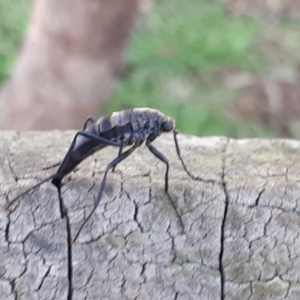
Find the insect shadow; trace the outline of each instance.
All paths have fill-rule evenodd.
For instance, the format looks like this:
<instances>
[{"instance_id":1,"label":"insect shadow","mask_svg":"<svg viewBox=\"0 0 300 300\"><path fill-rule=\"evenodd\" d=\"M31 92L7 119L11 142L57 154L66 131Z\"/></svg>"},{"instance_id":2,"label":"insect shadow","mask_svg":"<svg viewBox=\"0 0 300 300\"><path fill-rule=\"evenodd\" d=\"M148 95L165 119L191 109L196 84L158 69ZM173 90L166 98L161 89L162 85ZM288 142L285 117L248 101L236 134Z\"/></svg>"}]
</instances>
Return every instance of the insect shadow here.
<instances>
[{"instance_id":1,"label":"insect shadow","mask_svg":"<svg viewBox=\"0 0 300 300\"><path fill-rule=\"evenodd\" d=\"M174 140L177 154L186 173L193 179L198 180L203 180L191 174L187 168L182 158L177 137L178 132L176 131L175 120L165 115L158 110L145 107L146 108L136 108L112 113L111 115L102 117L98 120L94 117L90 117L86 120L82 129L76 133L69 149L62 162L51 166L51 167L60 166L55 173L44 179L17 196L6 204L6 209L8 209L20 198L39 187L44 183L50 181L60 190L62 179L77 167L83 160L107 146L114 146L119 148L118 156L107 165L99 191L92 210L84 220L73 240L75 242L84 226L91 217L99 204L102 197L106 182L107 174L110 169L114 170L119 163L125 159L144 143L153 155L163 162L166 166L165 177L165 191L176 214L179 221L182 233L184 232L184 225L181 218L169 193L168 194L169 164L168 159L158 150L151 144L161 133L173 131ZM123 151L123 146L133 146L124 152ZM214 182L211 180L204 180L207 182Z\"/></svg>"}]
</instances>

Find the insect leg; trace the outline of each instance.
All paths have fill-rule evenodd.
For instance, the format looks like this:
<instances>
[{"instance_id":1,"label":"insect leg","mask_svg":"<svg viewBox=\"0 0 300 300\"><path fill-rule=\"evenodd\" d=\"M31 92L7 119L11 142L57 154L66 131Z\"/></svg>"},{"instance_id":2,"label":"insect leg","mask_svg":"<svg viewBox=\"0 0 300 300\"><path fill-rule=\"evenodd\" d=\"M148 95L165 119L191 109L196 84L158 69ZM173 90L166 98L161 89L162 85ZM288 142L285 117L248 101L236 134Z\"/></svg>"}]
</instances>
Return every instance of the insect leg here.
<instances>
[{"instance_id":1,"label":"insect leg","mask_svg":"<svg viewBox=\"0 0 300 300\"><path fill-rule=\"evenodd\" d=\"M19 195L15 198L8 202L5 207L6 210L10 210L9 209L17 200L31 191L34 190L40 186L44 183L54 178L56 174L52 174L52 175L46 178L35 185L31 187Z\"/></svg>"},{"instance_id":2,"label":"insect leg","mask_svg":"<svg viewBox=\"0 0 300 300\"><path fill-rule=\"evenodd\" d=\"M98 120L94 117L93 116L89 116L85 122L83 126L83 129L81 130L85 130L89 122L91 122L93 124ZM62 162L60 160L60 162L50 165L46 167L42 168L42 170L48 170L59 166Z\"/></svg>"},{"instance_id":3,"label":"insect leg","mask_svg":"<svg viewBox=\"0 0 300 300\"><path fill-rule=\"evenodd\" d=\"M155 156L159 159L166 164L165 183L165 191L175 212L180 224L181 230L182 228L182 234L184 231L184 225L180 215L179 214L174 203L172 198L168 192L168 182L169 164L168 159L152 145L151 145L149 140L148 142L147 140L146 145L151 152Z\"/></svg>"},{"instance_id":4,"label":"insect leg","mask_svg":"<svg viewBox=\"0 0 300 300\"><path fill-rule=\"evenodd\" d=\"M72 145L75 144L76 140L79 135L81 135L85 137L89 138L93 140L98 141L105 144L112 146L116 146L120 147L121 145L120 143L114 142L100 136L89 132L84 131L81 131L77 132L73 140Z\"/></svg>"},{"instance_id":5,"label":"insect leg","mask_svg":"<svg viewBox=\"0 0 300 300\"><path fill-rule=\"evenodd\" d=\"M93 124L97 122L97 119L95 117L91 116L89 116L85 122L83 126L83 129L81 130L85 130L89 122L91 122Z\"/></svg>"},{"instance_id":6,"label":"insect leg","mask_svg":"<svg viewBox=\"0 0 300 300\"><path fill-rule=\"evenodd\" d=\"M97 141L100 143L106 144L107 145L116 146L120 147L122 145L119 143L117 143L104 138L94 133L84 131L80 131L75 134L75 135L71 144L71 145L56 174L57 175L52 181L53 184L60 190L61 182L64 176L68 174L69 172L66 173L65 170L68 165L70 157L71 157L73 152L76 145L76 141L79 135L89 138L92 140Z\"/></svg>"},{"instance_id":7,"label":"insect leg","mask_svg":"<svg viewBox=\"0 0 300 300\"><path fill-rule=\"evenodd\" d=\"M78 131L74 137L70 147L62 163L62 164L67 163L69 158L73 151L76 144L76 141L79 135L86 137L104 144L113 146L117 146L121 147L122 145L122 144L111 141L100 136L89 132L83 131ZM59 167L62 168L62 167L63 166Z\"/></svg>"},{"instance_id":8,"label":"insect leg","mask_svg":"<svg viewBox=\"0 0 300 300\"><path fill-rule=\"evenodd\" d=\"M102 143L113 146L119 146L120 148L121 144L119 143L117 143L104 138L100 136L89 132L84 131L80 131L76 133L74 137L70 147L62 163L62 164L66 161L67 161L69 156L70 156L73 151L76 144L76 141L79 135L86 137L99 142L100 143Z\"/></svg>"},{"instance_id":9,"label":"insect leg","mask_svg":"<svg viewBox=\"0 0 300 300\"><path fill-rule=\"evenodd\" d=\"M169 164L168 159L152 145L147 140L146 145L151 152L155 156L159 159L166 164L165 181L165 192L168 193L168 182Z\"/></svg>"},{"instance_id":10,"label":"insect leg","mask_svg":"<svg viewBox=\"0 0 300 300\"><path fill-rule=\"evenodd\" d=\"M100 202L105 187L107 174L109 170L115 166L129 156L129 155L139 146L135 144L134 146L125 152L123 153L111 162L108 165L104 174L100 188L100 189L95 202L94 201L94 206L92 210L89 215L85 218L81 226L78 231L73 240L73 244L76 241L80 233L84 226L91 217L95 211Z\"/></svg>"},{"instance_id":11,"label":"insect leg","mask_svg":"<svg viewBox=\"0 0 300 300\"><path fill-rule=\"evenodd\" d=\"M36 189L44 183L52 179L52 183L56 185L59 189L60 187L60 183L62 179L65 176L61 176L61 174L56 173L44 179L35 185L31 187L7 203L5 207L8 210L11 206L13 204L20 198L27 194L28 193ZM76 143L76 140L79 134L84 136L109 145L116 146L121 146L121 144L110 141L104 138L94 134L83 131L79 131L75 136L69 149L62 163L67 162L73 150Z\"/></svg>"},{"instance_id":12,"label":"insect leg","mask_svg":"<svg viewBox=\"0 0 300 300\"><path fill-rule=\"evenodd\" d=\"M122 143L119 149L118 156L118 157L121 156L123 149L123 145ZM112 172L114 172L117 165L116 165L112 168Z\"/></svg>"}]
</instances>

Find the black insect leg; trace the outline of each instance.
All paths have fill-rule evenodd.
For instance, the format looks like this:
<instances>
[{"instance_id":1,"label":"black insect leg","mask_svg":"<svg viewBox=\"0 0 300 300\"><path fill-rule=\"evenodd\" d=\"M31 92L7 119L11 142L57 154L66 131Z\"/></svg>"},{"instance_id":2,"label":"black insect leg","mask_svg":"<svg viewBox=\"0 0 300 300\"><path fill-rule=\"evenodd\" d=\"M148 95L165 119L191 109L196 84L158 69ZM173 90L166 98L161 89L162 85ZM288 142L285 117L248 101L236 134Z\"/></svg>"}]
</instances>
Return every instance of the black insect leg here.
<instances>
[{"instance_id":1,"label":"black insect leg","mask_svg":"<svg viewBox=\"0 0 300 300\"><path fill-rule=\"evenodd\" d=\"M78 132L77 132L72 142L72 144L70 148L70 150L72 146L74 147L76 140L79 135L89 138L93 140L98 141L107 145L113 146L117 146L119 147L123 144L115 142L112 141L95 134L88 132L84 131L80 131ZM73 148L72 149L73 151Z\"/></svg>"},{"instance_id":2,"label":"black insect leg","mask_svg":"<svg viewBox=\"0 0 300 300\"><path fill-rule=\"evenodd\" d=\"M179 214L174 203L172 198L168 192L168 182L169 164L168 159L152 145L151 144L149 140L146 143L146 145L151 152L153 154L159 159L166 164L165 183L165 191L175 212L180 224L181 230L182 228L182 234L184 231L184 225L180 215Z\"/></svg>"},{"instance_id":3,"label":"black insect leg","mask_svg":"<svg viewBox=\"0 0 300 300\"><path fill-rule=\"evenodd\" d=\"M5 207L6 210L9 210L11 206L12 205L20 198L30 192L36 189L44 183L54 178L56 174L52 174L52 175L46 178L35 185L31 187L19 195L15 198L8 202Z\"/></svg>"},{"instance_id":4,"label":"black insect leg","mask_svg":"<svg viewBox=\"0 0 300 300\"><path fill-rule=\"evenodd\" d=\"M97 120L95 117L91 116L89 116L86 120L83 126L82 130L85 130L89 122L91 122L93 124L98 121ZM46 167L42 168L42 170L48 170L59 166L62 162L61 161L52 165L50 165Z\"/></svg>"},{"instance_id":5,"label":"black insect leg","mask_svg":"<svg viewBox=\"0 0 300 300\"><path fill-rule=\"evenodd\" d=\"M93 124L97 122L97 119L95 117L91 116L89 116L85 122L83 126L83 129L81 130L85 130L89 122L91 122Z\"/></svg>"},{"instance_id":6,"label":"black insect leg","mask_svg":"<svg viewBox=\"0 0 300 300\"><path fill-rule=\"evenodd\" d=\"M151 152L153 154L159 159L166 164L165 181L165 190L167 194L168 192L168 182L169 164L168 159L160 152L151 144L147 140L146 145Z\"/></svg>"},{"instance_id":7,"label":"black insect leg","mask_svg":"<svg viewBox=\"0 0 300 300\"><path fill-rule=\"evenodd\" d=\"M63 176L59 176L59 174L55 173L46 178L35 185L31 187L21 194L7 203L5 207L8 210L11 206L13 204L20 198L30 192L36 189L44 183L52 179L52 183L56 185L58 189L60 189L61 181ZM120 146L120 144L113 142L99 136L83 131L79 131L75 136L70 147L68 152L64 159L63 163L67 160L74 148L78 135L82 135L89 138L99 141L99 142L114 146ZM90 118L89 117L85 123L85 124L92 119ZM59 164L55 164L55 165L59 165L60 163Z\"/></svg>"},{"instance_id":8,"label":"black insect leg","mask_svg":"<svg viewBox=\"0 0 300 300\"><path fill-rule=\"evenodd\" d=\"M84 131L80 131L78 132L77 132L66 155L62 164L66 161L73 151L76 144L76 141L79 135L89 138L92 140L97 141L100 143L101 143L112 146L116 146L120 147L122 145L119 143L111 141L93 133L88 132Z\"/></svg>"},{"instance_id":9,"label":"black insect leg","mask_svg":"<svg viewBox=\"0 0 300 300\"><path fill-rule=\"evenodd\" d=\"M59 190L61 185L61 181L65 174L61 174L57 172L44 179L35 185L31 187L21 194L7 203L5 207L7 209L9 209L17 200L25 195L30 192L36 189L44 183L51 180L52 178L52 182ZM108 145L117 146L121 147L121 144L110 141L102 137L98 136L94 134L83 131L79 131L75 136L69 149L62 163L61 164L62 170L63 168L62 164L67 163L70 156L75 146L78 135L81 135L92 139Z\"/></svg>"},{"instance_id":10,"label":"black insect leg","mask_svg":"<svg viewBox=\"0 0 300 300\"><path fill-rule=\"evenodd\" d=\"M92 210L89 215L85 218L81 226L78 231L73 240L73 244L76 241L80 233L84 226L91 217L95 211L101 200L105 186L106 182L106 178L109 170L116 166L119 163L128 157L138 146L136 143L134 146L119 156L110 163L108 165L104 174L100 188L99 192L96 199L94 203L94 206Z\"/></svg>"},{"instance_id":11,"label":"black insect leg","mask_svg":"<svg viewBox=\"0 0 300 300\"><path fill-rule=\"evenodd\" d=\"M56 175L51 182L60 190L61 184L63 177L68 174L64 171L69 161L69 159L73 152L74 148L76 144L76 141L79 135L89 138L100 143L103 143L107 145L116 146L120 147L122 145L119 143L117 143L106 139L102 137L92 133L84 131L81 131L77 132L66 155L59 168L56 174Z\"/></svg>"},{"instance_id":12,"label":"black insect leg","mask_svg":"<svg viewBox=\"0 0 300 300\"><path fill-rule=\"evenodd\" d=\"M122 143L119 149L118 156L118 157L121 156L123 149L123 145ZM112 172L115 172L115 169L117 165L116 165L112 168Z\"/></svg>"},{"instance_id":13,"label":"black insect leg","mask_svg":"<svg viewBox=\"0 0 300 300\"><path fill-rule=\"evenodd\" d=\"M69 159L73 152L74 148L76 144L76 141L79 135L83 136L107 145L116 146L120 147L122 145L119 143L117 143L106 139L93 133L88 132L84 131L81 131L77 132L66 155L59 168L56 174L56 175L51 182L60 190L61 184L61 182L64 176L68 174L64 171L69 162Z\"/></svg>"}]
</instances>

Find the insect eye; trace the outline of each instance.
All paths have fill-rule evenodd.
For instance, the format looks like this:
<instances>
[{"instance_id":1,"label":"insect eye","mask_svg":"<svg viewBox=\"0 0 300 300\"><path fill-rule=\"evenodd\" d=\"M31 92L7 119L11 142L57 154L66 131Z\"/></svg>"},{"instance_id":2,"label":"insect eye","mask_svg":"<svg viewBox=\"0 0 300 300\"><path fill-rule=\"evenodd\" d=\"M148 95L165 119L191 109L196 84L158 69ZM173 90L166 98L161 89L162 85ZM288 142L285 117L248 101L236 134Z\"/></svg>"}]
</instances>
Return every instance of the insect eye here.
<instances>
[{"instance_id":1,"label":"insect eye","mask_svg":"<svg viewBox=\"0 0 300 300\"><path fill-rule=\"evenodd\" d=\"M174 128L174 124L173 120L169 120L165 121L162 125L162 129L164 132L168 132L172 130Z\"/></svg>"}]
</instances>

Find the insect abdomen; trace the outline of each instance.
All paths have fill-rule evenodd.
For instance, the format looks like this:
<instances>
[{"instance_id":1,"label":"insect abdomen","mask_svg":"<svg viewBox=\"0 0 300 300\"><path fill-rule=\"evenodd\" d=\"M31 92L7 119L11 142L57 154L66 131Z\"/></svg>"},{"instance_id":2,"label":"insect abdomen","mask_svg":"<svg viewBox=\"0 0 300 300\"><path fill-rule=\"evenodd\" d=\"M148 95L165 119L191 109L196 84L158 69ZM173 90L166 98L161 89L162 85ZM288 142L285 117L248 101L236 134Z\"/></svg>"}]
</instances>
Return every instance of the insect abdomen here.
<instances>
[{"instance_id":1,"label":"insect abdomen","mask_svg":"<svg viewBox=\"0 0 300 300\"><path fill-rule=\"evenodd\" d=\"M52 183L59 186L62 179L68 174L75 169L78 164L79 164L85 159L97 151L107 146L106 144L100 142L84 136L79 136L76 141L75 147L74 148L70 155L66 155L57 172L57 176L52 180ZM92 126L84 130L90 133L97 134L96 127Z\"/></svg>"},{"instance_id":2,"label":"insect abdomen","mask_svg":"<svg viewBox=\"0 0 300 300\"><path fill-rule=\"evenodd\" d=\"M99 135L109 140L115 141L117 142L127 140L129 139L132 133L131 118L131 114L132 110L124 110L126 111L116 112L107 117L103 117L99 119L98 124L99 131Z\"/></svg>"}]
</instances>

